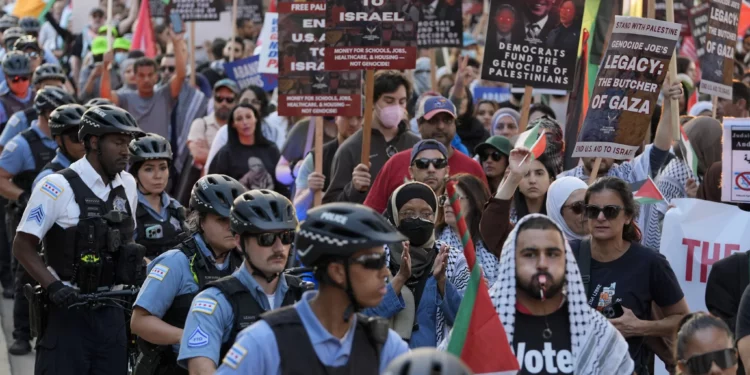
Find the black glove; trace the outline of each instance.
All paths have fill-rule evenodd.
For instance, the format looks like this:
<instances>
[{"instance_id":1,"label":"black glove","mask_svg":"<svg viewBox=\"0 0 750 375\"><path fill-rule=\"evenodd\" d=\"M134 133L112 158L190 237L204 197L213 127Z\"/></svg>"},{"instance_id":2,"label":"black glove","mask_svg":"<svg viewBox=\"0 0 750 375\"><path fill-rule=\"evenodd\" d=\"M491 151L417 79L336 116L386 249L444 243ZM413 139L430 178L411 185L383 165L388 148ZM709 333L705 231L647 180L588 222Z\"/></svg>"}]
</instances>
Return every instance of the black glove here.
<instances>
[{"instance_id":1,"label":"black glove","mask_svg":"<svg viewBox=\"0 0 750 375\"><path fill-rule=\"evenodd\" d=\"M25 191L19 195L19 196L17 200L19 206L26 206L30 198L30 196L29 192Z\"/></svg>"},{"instance_id":2,"label":"black glove","mask_svg":"<svg viewBox=\"0 0 750 375\"><path fill-rule=\"evenodd\" d=\"M66 308L75 303L78 302L78 291L71 287L64 285L60 280L54 282L47 287L47 291L51 301L58 307L62 308Z\"/></svg>"}]
</instances>

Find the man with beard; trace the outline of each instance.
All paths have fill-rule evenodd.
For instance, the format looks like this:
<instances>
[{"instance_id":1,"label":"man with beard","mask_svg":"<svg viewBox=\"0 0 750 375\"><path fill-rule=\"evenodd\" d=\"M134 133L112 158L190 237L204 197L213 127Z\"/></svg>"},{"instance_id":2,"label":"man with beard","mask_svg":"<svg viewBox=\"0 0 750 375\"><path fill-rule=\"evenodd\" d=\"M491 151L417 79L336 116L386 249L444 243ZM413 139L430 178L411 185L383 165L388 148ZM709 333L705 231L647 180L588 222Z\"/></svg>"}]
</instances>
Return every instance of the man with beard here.
<instances>
[{"instance_id":1,"label":"man with beard","mask_svg":"<svg viewBox=\"0 0 750 375\"><path fill-rule=\"evenodd\" d=\"M205 117L194 120L191 126L188 136L188 149L193 157L193 161L195 165L201 168L205 165L210 148L216 134L221 127L227 124L230 114L239 93L239 89L236 83L229 79L220 79L214 86L214 112Z\"/></svg>"},{"instance_id":2,"label":"man with beard","mask_svg":"<svg viewBox=\"0 0 750 375\"><path fill-rule=\"evenodd\" d=\"M517 357L520 368L519 374L633 374L634 365L628 351L628 345L616 328L603 316L588 306L577 262L558 225L546 216L538 214L530 214L521 219L510 235L501 254L498 278L490 291L490 296L504 327L508 341L512 346Z\"/></svg>"}]
</instances>

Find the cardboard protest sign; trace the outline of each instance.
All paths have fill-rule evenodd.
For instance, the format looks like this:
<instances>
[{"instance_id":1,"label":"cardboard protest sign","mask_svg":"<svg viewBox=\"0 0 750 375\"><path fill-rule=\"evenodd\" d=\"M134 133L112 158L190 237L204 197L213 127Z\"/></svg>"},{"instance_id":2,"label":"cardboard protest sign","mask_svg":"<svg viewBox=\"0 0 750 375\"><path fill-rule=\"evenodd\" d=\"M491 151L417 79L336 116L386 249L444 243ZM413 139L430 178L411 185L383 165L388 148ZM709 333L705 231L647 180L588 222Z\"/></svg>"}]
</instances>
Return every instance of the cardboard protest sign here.
<instances>
[{"instance_id":1,"label":"cardboard protest sign","mask_svg":"<svg viewBox=\"0 0 750 375\"><path fill-rule=\"evenodd\" d=\"M616 16L615 21L607 50L597 75L589 107L572 157L599 157L619 159L632 159L642 143L649 126L663 82L667 75L670 62L681 28L679 24L645 18Z\"/></svg>"},{"instance_id":2,"label":"cardboard protest sign","mask_svg":"<svg viewBox=\"0 0 750 375\"><path fill-rule=\"evenodd\" d=\"M700 58L701 72L700 93L707 94L728 100L732 100L732 82L734 66L735 47L737 43L737 32L742 0L716 0L711 2L704 55Z\"/></svg>"},{"instance_id":3,"label":"cardboard protest sign","mask_svg":"<svg viewBox=\"0 0 750 375\"><path fill-rule=\"evenodd\" d=\"M584 0L565 0L553 6L554 1L524 0L496 0L491 2L486 44L482 69L482 79L510 83L516 85L565 90L572 90L584 8Z\"/></svg>"},{"instance_id":4,"label":"cardboard protest sign","mask_svg":"<svg viewBox=\"0 0 750 375\"><path fill-rule=\"evenodd\" d=\"M278 75L279 56L278 37L278 13L266 13L262 29L258 38L258 44L261 48L260 55L260 64L259 69L261 73L268 74Z\"/></svg>"},{"instance_id":5,"label":"cardboard protest sign","mask_svg":"<svg viewBox=\"0 0 750 375\"><path fill-rule=\"evenodd\" d=\"M413 19L418 19L417 42L419 47L424 48L451 47L462 47L463 43L463 35L462 0L409 0L402 10Z\"/></svg>"},{"instance_id":6,"label":"cardboard protest sign","mask_svg":"<svg viewBox=\"0 0 750 375\"><path fill-rule=\"evenodd\" d=\"M690 9L690 16L689 21L691 34L695 42L696 53L699 58L703 56L705 52L705 46L708 22L709 20L710 3L703 3Z\"/></svg>"},{"instance_id":7,"label":"cardboard protest sign","mask_svg":"<svg viewBox=\"0 0 750 375\"><path fill-rule=\"evenodd\" d=\"M498 103L511 99L511 90L507 87L497 87L475 86L472 93L475 102L486 100L492 101Z\"/></svg>"},{"instance_id":8,"label":"cardboard protest sign","mask_svg":"<svg viewBox=\"0 0 750 375\"><path fill-rule=\"evenodd\" d=\"M256 24L260 24L264 22L263 7L263 0L238 0L237 13L237 20L249 20Z\"/></svg>"},{"instance_id":9,"label":"cardboard protest sign","mask_svg":"<svg viewBox=\"0 0 750 375\"><path fill-rule=\"evenodd\" d=\"M299 2L292 0L280 0L277 6L279 17L278 27L280 56L279 73L278 111L281 116L337 116L360 116L362 112L361 106L362 94L361 71L327 71L323 56L326 27L326 3L322 1Z\"/></svg>"},{"instance_id":10,"label":"cardboard protest sign","mask_svg":"<svg viewBox=\"0 0 750 375\"><path fill-rule=\"evenodd\" d=\"M725 118L723 122L724 135L722 145L722 201L734 203L750 203L750 118Z\"/></svg>"},{"instance_id":11,"label":"cardboard protest sign","mask_svg":"<svg viewBox=\"0 0 750 375\"><path fill-rule=\"evenodd\" d=\"M689 23L690 13L689 13L694 4L695 0L673 0L674 21L682 26L681 35L685 36L690 35ZM655 19L666 21L666 0L655 0ZM644 6L644 12L646 7Z\"/></svg>"},{"instance_id":12,"label":"cardboard protest sign","mask_svg":"<svg viewBox=\"0 0 750 375\"><path fill-rule=\"evenodd\" d=\"M224 70L226 75L237 83L240 89L244 89L252 85L262 87L267 91L271 91L276 88L276 79L271 75L262 74L260 71L260 56L256 55L224 64Z\"/></svg>"},{"instance_id":13,"label":"cardboard protest sign","mask_svg":"<svg viewBox=\"0 0 750 375\"><path fill-rule=\"evenodd\" d=\"M165 4L164 11L164 15L165 17L176 11L184 22L199 21L218 21L220 17L220 13L224 10L224 6L221 0L158 0ZM152 18L157 16L152 14ZM152 4L152 11L154 8Z\"/></svg>"},{"instance_id":14,"label":"cardboard protest sign","mask_svg":"<svg viewBox=\"0 0 750 375\"><path fill-rule=\"evenodd\" d=\"M333 0L327 0L325 48L325 61L327 69L336 70L414 69L416 64L418 19L412 18L413 14L404 13L405 6L410 0Z\"/></svg>"}]
</instances>

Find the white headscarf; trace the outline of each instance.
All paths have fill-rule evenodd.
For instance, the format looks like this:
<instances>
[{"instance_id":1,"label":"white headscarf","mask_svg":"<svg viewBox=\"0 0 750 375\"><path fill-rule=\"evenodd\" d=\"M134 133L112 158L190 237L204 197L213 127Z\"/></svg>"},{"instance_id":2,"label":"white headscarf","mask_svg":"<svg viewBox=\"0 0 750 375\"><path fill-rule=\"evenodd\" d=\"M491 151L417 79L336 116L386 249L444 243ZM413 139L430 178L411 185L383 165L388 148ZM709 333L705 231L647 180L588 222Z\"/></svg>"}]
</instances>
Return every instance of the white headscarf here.
<instances>
[{"instance_id":1,"label":"white headscarf","mask_svg":"<svg viewBox=\"0 0 750 375\"><path fill-rule=\"evenodd\" d=\"M547 194L546 207L547 215L561 227L565 236L568 241L577 240L582 240L584 236L579 235L569 228L561 212L562 208L567 200L574 191L582 189L586 190L588 188L587 184L578 178L572 177L563 177L556 180L549 186Z\"/></svg>"},{"instance_id":2,"label":"white headscarf","mask_svg":"<svg viewBox=\"0 0 750 375\"><path fill-rule=\"evenodd\" d=\"M707 111L712 111L713 107L712 102L708 101L702 101L695 103L690 109L688 114L691 116L699 116L702 112Z\"/></svg>"},{"instance_id":3,"label":"white headscarf","mask_svg":"<svg viewBox=\"0 0 750 375\"><path fill-rule=\"evenodd\" d=\"M606 374L610 375L633 374L634 364L629 354L627 342L617 330L604 316L588 306L579 268L570 246L565 242L566 256L566 282L571 344L575 374ZM494 307L503 324L509 344L513 342L516 308L516 278L515 259L518 230L527 220L547 216L539 214L529 214L521 219L510 234L503 248L500 261L500 272L497 280L489 292Z\"/></svg>"}]
</instances>

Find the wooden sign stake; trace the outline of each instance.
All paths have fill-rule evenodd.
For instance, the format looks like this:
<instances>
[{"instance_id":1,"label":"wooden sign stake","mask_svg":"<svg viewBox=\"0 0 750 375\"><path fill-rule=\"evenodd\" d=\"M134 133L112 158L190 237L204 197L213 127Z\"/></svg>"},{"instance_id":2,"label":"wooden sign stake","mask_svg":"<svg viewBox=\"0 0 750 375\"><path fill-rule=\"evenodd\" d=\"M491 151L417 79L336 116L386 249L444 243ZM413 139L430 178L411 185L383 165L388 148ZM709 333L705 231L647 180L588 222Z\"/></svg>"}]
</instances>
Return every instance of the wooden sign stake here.
<instances>
[{"instance_id":1,"label":"wooden sign stake","mask_svg":"<svg viewBox=\"0 0 750 375\"><path fill-rule=\"evenodd\" d=\"M529 112L532 98L533 91L533 87L526 85L525 88L522 105L521 120L519 126L519 133L524 132L527 128L529 118L530 114Z\"/></svg>"},{"instance_id":2,"label":"wooden sign stake","mask_svg":"<svg viewBox=\"0 0 750 375\"><path fill-rule=\"evenodd\" d=\"M323 164L323 140L324 126L323 119L320 115L315 118L315 137L314 148L315 172L322 174ZM323 194L323 190L316 192L314 196L313 207L318 206L322 204Z\"/></svg>"},{"instance_id":3,"label":"wooden sign stake","mask_svg":"<svg viewBox=\"0 0 750 375\"><path fill-rule=\"evenodd\" d=\"M602 159L601 157L597 157L592 168L591 174L589 178L588 183L589 186L593 184L596 180L598 176L598 173Z\"/></svg>"},{"instance_id":4,"label":"wooden sign stake","mask_svg":"<svg viewBox=\"0 0 750 375\"><path fill-rule=\"evenodd\" d=\"M365 89L365 105L362 144L361 163L365 165L369 166L371 136L373 112L374 82L374 70L366 70Z\"/></svg>"}]
</instances>

